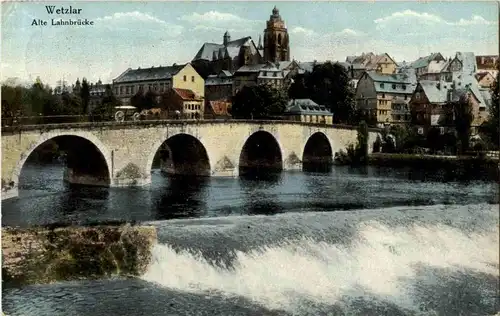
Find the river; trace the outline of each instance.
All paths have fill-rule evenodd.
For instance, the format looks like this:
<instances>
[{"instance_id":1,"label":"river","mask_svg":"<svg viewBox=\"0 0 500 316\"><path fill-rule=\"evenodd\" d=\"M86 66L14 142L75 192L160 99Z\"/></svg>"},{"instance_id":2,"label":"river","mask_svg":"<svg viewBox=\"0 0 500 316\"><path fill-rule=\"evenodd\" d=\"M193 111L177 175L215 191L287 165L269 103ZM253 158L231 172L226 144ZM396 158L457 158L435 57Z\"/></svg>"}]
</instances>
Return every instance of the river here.
<instances>
[{"instance_id":1,"label":"river","mask_svg":"<svg viewBox=\"0 0 500 316\"><path fill-rule=\"evenodd\" d=\"M336 167L325 173L287 172L259 179L223 178L190 179L167 177L154 170L151 185L137 188L93 188L63 185L61 166L30 166L22 168L20 198L2 202L2 226L23 226L59 222L84 223L111 220L141 221L157 226L159 243L153 250L153 263L141 278L70 282L3 289L3 310L9 315L352 315L492 315L500 311L498 298L499 256L499 202L498 183L478 180L459 182L441 174L405 169Z\"/></svg>"}]
</instances>

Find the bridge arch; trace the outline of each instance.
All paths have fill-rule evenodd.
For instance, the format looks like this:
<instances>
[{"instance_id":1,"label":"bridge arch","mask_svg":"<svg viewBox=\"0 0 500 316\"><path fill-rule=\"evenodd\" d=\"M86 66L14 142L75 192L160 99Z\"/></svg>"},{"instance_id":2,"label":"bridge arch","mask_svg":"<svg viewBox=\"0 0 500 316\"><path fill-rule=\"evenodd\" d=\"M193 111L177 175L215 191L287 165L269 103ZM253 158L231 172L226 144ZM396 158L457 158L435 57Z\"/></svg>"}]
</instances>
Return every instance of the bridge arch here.
<instances>
[{"instance_id":1,"label":"bridge arch","mask_svg":"<svg viewBox=\"0 0 500 316\"><path fill-rule=\"evenodd\" d=\"M77 183L91 185L111 186L113 177L111 169L112 163L111 155L108 149L96 136L89 132L67 131L63 132L51 132L43 134L38 140L30 145L28 149L21 153L20 158L12 173L11 180L14 184L14 188L18 187L20 175L25 164L32 154L41 146L51 140L60 146L66 151L68 155L66 161L67 163L65 175L65 180L71 183Z\"/></svg>"},{"instance_id":2,"label":"bridge arch","mask_svg":"<svg viewBox=\"0 0 500 316\"><path fill-rule=\"evenodd\" d=\"M162 170L170 174L176 174L200 176L209 176L211 171L211 166L209 156L205 145L195 136L185 133L179 133L157 142L153 145L153 149L149 155L146 168L146 174L150 175L153 167L153 163L158 159L161 163Z\"/></svg>"},{"instance_id":3,"label":"bridge arch","mask_svg":"<svg viewBox=\"0 0 500 316\"><path fill-rule=\"evenodd\" d=\"M239 173L243 174L254 171L279 171L283 170L283 154L282 147L277 139L270 133L262 130L261 130L250 135L246 140L241 150L239 158Z\"/></svg>"},{"instance_id":4,"label":"bridge arch","mask_svg":"<svg viewBox=\"0 0 500 316\"><path fill-rule=\"evenodd\" d=\"M331 142L327 136L322 132L316 132L309 137L304 146L302 158L303 168L305 171L313 169L317 169L319 167L330 167L333 163L333 150Z\"/></svg>"}]
</instances>

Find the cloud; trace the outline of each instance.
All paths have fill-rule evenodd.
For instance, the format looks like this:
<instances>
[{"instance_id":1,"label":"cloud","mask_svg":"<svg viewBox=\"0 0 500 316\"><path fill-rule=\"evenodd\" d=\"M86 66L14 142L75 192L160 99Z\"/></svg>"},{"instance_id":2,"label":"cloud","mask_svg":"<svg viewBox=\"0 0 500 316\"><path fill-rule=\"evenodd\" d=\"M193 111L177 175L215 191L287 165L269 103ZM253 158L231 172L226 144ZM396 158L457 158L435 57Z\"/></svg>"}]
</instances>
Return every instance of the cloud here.
<instances>
[{"instance_id":1,"label":"cloud","mask_svg":"<svg viewBox=\"0 0 500 316\"><path fill-rule=\"evenodd\" d=\"M479 25L494 25L498 22L494 21L489 21L484 18L481 16L474 15L470 20L461 19L457 22L455 24L460 26Z\"/></svg>"},{"instance_id":2,"label":"cloud","mask_svg":"<svg viewBox=\"0 0 500 316\"><path fill-rule=\"evenodd\" d=\"M301 27L295 27L290 30L290 34L297 34L307 36L313 36L318 34L314 31L313 30Z\"/></svg>"},{"instance_id":3,"label":"cloud","mask_svg":"<svg viewBox=\"0 0 500 316\"><path fill-rule=\"evenodd\" d=\"M437 15L424 12L420 13L412 10L403 10L405 11L395 12L388 16L380 18L374 20L374 23L378 26L383 26L394 22L398 23L411 24L417 21L421 24L427 24L431 25L440 24L451 26L458 26L481 25L494 25L498 22L494 21L489 21L481 16L476 15L472 16L470 20L463 19L463 18L458 21L448 21Z\"/></svg>"},{"instance_id":4,"label":"cloud","mask_svg":"<svg viewBox=\"0 0 500 316\"><path fill-rule=\"evenodd\" d=\"M420 13L410 10L404 10L406 11L399 12L395 12L388 16L384 17L375 20L373 21L377 24L382 24L390 22L395 21L403 20L407 18L416 18L423 21L430 22L439 23L443 21L439 16L427 13Z\"/></svg>"},{"instance_id":5,"label":"cloud","mask_svg":"<svg viewBox=\"0 0 500 316\"><path fill-rule=\"evenodd\" d=\"M143 13L138 11L133 11L129 12L118 12L108 16L101 17L96 19L96 24L100 24L111 28L130 29L134 29L134 23L140 23L141 29L149 29L153 31L161 31L165 36L172 37L180 36L184 28L180 25L171 24L154 16L147 13Z\"/></svg>"},{"instance_id":6,"label":"cloud","mask_svg":"<svg viewBox=\"0 0 500 316\"><path fill-rule=\"evenodd\" d=\"M366 34L360 31L353 30L353 29L346 28L341 31L335 33L335 35L340 36L363 36Z\"/></svg>"},{"instance_id":7,"label":"cloud","mask_svg":"<svg viewBox=\"0 0 500 316\"><path fill-rule=\"evenodd\" d=\"M200 13L194 12L188 15L184 15L178 18L179 21L187 22L191 24L195 24L195 30L211 30L219 32L225 30L233 31L250 30L254 30L258 27L264 25L265 21L246 19L236 15L212 10L204 13Z\"/></svg>"}]
</instances>

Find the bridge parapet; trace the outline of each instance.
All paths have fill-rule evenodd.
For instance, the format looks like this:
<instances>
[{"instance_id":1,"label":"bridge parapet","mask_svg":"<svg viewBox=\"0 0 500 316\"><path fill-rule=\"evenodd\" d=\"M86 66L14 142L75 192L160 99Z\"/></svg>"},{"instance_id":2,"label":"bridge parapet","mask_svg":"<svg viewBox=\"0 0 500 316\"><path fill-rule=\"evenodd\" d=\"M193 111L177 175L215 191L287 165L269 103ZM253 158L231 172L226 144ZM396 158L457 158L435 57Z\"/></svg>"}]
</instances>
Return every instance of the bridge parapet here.
<instances>
[{"instance_id":1,"label":"bridge parapet","mask_svg":"<svg viewBox=\"0 0 500 316\"><path fill-rule=\"evenodd\" d=\"M282 120L259 120L237 119L222 119L200 120L193 119L179 120L172 119L170 120L151 120L129 121L118 122L114 121L98 122L57 123L53 124L36 124L26 125L2 126L1 133L16 133L21 131L40 130L69 129L96 129L105 127L120 128L163 126L170 125L174 126L185 125L236 124L269 125L291 125L317 127L324 127L336 129L343 129L356 130L357 126L342 124L332 124L305 122ZM367 128L372 132L379 132L381 128Z\"/></svg>"}]
</instances>

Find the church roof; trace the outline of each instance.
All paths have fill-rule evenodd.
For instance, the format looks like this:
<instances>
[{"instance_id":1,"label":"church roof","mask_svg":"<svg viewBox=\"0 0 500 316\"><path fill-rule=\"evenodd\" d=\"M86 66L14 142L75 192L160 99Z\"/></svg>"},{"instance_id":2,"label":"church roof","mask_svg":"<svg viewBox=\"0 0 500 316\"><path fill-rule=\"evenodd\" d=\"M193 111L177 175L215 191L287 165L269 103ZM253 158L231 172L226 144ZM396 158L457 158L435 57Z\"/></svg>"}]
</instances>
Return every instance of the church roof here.
<instances>
[{"instance_id":1,"label":"church roof","mask_svg":"<svg viewBox=\"0 0 500 316\"><path fill-rule=\"evenodd\" d=\"M207 60L212 60L214 52L218 52L220 48L224 48L224 45L220 44L210 43L204 43L196 55L193 59L193 61L202 59Z\"/></svg>"},{"instance_id":2,"label":"church roof","mask_svg":"<svg viewBox=\"0 0 500 316\"><path fill-rule=\"evenodd\" d=\"M130 82L152 80L158 80L169 79L176 74L187 65L185 64L181 65L176 65L164 67L157 67L132 69L130 68L125 71L125 72L112 81L115 83Z\"/></svg>"},{"instance_id":3,"label":"church roof","mask_svg":"<svg viewBox=\"0 0 500 316\"><path fill-rule=\"evenodd\" d=\"M208 43L204 43L196 55L192 60L213 60L213 54L215 53L219 56L219 52L223 52L223 56L225 56L225 52L227 52L228 56L233 59L239 55L242 46L249 46L252 54L258 52L257 48L253 42L250 36L245 37L228 42L226 47L222 44Z\"/></svg>"}]
</instances>

